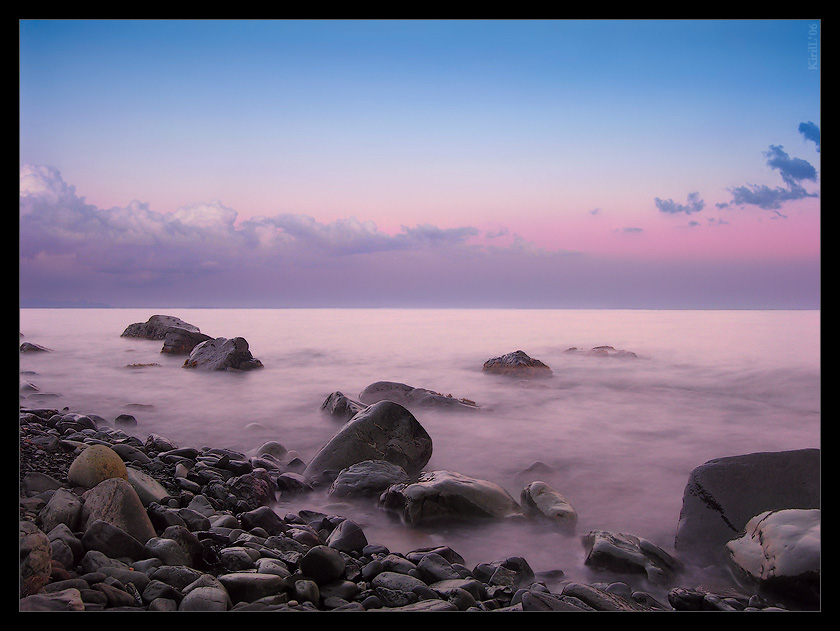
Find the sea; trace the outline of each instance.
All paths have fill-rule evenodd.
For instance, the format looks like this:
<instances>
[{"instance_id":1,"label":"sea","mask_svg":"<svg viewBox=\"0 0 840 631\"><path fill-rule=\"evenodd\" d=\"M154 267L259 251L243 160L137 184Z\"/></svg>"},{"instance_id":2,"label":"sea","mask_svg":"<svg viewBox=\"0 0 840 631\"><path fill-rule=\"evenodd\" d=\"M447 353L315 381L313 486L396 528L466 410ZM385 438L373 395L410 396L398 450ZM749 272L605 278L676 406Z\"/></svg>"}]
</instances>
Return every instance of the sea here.
<instances>
[{"instance_id":1,"label":"sea","mask_svg":"<svg viewBox=\"0 0 840 631\"><path fill-rule=\"evenodd\" d=\"M577 531L570 534L535 520L488 520L410 527L372 501L336 501L321 490L297 497L281 497L274 508L281 516L305 508L354 519L370 541L403 553L424 547L447 545L463 556L468 567L513 556L523 557L536 572L566 580L599 581L599 574L586 566L581 536L596 529L640 536L672 553L685 487L691 471L711 459L758 452L821 447L821 400L820 312L816 310L292 309L186 309L161 307L122 309L20 309L20 339L46 347L52 352L20 354L21 406L52 407L114 419L123 412L132 414L138 423L124 430L143 439L155 432L185 446L225 447L251 455L266 441L277 441L308 462L344 423L320 411L321 403L336 390L354 399L373 381L394 381L474 401L480 409L468 412L412 410L433 441L433 453L425 470L447 470L499 484L518 500L524 484L521 472L540 462L540 478L565 497L578 513ZM214 337L244 337L264 368L243 372L208 372L183 367L185 357L161 354L162 342L120 336L126 327L156 314L176 316ZM552 378L524 381L482 372L487 360L519 349L550 366ZM609 345L624 356L599 356L579 351Z\"/></svg>"}]
</instances>

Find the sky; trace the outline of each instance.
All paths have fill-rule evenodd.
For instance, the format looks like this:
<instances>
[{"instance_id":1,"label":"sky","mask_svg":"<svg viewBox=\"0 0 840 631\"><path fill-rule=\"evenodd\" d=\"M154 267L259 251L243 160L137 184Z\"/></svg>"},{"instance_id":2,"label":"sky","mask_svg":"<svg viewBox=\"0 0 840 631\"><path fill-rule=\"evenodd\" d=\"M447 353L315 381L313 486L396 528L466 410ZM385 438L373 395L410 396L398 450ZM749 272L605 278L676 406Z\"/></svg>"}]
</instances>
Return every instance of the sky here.
<instances>
[{"instance_id":1,"label":"sky","mask_svg":"<svg viewBox=\"0 0 840 631\"><path fill-rule=\"evenodd\" d=\"M21 306L104 305L115 307L422 307L818 309L820 305L820 20L253 20L20 20L20 190L19 253Z\"/></svg>"}]
</instances>

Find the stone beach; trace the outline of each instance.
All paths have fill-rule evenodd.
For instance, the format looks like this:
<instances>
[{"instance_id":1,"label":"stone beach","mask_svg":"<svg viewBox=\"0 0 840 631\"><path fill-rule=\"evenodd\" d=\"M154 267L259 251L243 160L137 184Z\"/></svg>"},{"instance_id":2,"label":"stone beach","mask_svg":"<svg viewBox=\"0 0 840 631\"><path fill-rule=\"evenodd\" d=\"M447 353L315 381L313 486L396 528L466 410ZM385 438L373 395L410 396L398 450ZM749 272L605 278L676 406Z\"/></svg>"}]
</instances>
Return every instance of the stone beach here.
<instances>
[{"instance_id":1,"label":"stone beach","mask_svg":"<svg viewBox=\"0 0 840 631\"><path fill-rule=\"evenodd\" d=\"M341 497L363 498L400 517L405 526L435 520L542 519L573 532L578 515L559 492L532 475L516 499L490 481L473 479L454 471L425 471L433 445L412 411L386 397L389 390L428 404L474 408L474 402L400 384L373 383L378 394L355 401L337 392L328 395L321 408L345 424L308 464L283 444L271 441L249 454L211 446L181 445L155 433L140 439L129 415L108 421L92 412L21 405L19 414L20 550L20 611L352 611L386 612L461 611L576 612L599 611L808 611L820 609L819 449L749 455L698 464L687 484L674 555L632 534L594 530L575 537L587 565L599 571L599 583L564 581L562 567L545 574L534 572L525 558L487 559L469 568L459 553L447 545L411 550L391 550L366 537L363 528L344 516L304 509L283 513L278 499L293 496L304 506L306 494L317 489ZM695 584L688 569L694 564L729 566L733 579L724 587ZM631 589L627 576L642 576L655 590ZM248 347L244 339L233 348L239 358ZM247 352L245 370L260 364ZM178 321L171 326L192 333L191 325ZM153 339L166 339L166 328L155 330ZM751 565L762 554L774 562ZM787 472L772 479L767 470ZM775 548L760 547L775 537ZM777 551L795 549L795 558ZM541 374L550 369L535 360Z\"/></svg>"}]
</instances>

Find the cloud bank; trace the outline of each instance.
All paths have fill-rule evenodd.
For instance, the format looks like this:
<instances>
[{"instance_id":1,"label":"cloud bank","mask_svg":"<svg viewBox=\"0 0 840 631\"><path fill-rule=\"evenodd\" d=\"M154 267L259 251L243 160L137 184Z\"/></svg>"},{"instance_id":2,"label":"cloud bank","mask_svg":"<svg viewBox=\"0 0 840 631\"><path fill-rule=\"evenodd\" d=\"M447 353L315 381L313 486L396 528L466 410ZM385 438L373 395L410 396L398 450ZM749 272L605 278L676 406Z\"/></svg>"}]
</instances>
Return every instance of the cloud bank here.
<instances>
[{"instance_id":1,"label":"cloud bank","mask_svg":"<svg viewBox=\"0 0 840 631\"><path fill-rule=\"evenodd\" d=\"M116 307L216 307L239 308L326 307L652 308L816 308L819 303L819 261L734 264L721 260L674 260L665 265L659 260L586 254L584 242L580 252L545 250L504 227L486 233L472 226L446 228L428 224L406 225L393 235L379 230L374 223L351 217L326 223L306 215L292 214L245 218L219 201L187 205L167 214L156 212L140 201L104 210L88 203L53 167L25 166L20 169L20 305L104 304ZM676 212L687 212L704 204L695 194L684 204L662 205ZM632 226L619 230L645 239L646 232ZM782 160L778 167L797 173L794 164ZM793 278L788 289L780 289L780 278Z\"/></svg>"}]
</instances>

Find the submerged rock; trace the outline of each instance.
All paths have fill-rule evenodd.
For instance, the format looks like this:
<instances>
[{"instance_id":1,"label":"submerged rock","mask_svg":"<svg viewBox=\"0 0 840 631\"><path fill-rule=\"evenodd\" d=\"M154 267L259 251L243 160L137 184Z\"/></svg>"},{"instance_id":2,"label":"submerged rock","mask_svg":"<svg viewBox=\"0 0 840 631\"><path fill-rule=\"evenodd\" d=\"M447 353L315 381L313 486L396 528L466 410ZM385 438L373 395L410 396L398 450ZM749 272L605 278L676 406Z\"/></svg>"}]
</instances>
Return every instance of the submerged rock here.
<instances>
[{"instance_id":1,"label":"submerged rock","mask_svg":"<svg viewBox=\"0 0 840 631\"><path fill-rule=\"evenodd\" d=\"M487 360L482 368L484 372L522 378L537 378L550 377L552 374L551 368L541 361L530 357L522 349L517 351L498 357Z\"/></svg>"},{"instance_id":2,"label":"submerged rock","mask_svg":"<svg viewBox=\"0 0 840 631\"><path fill-rule=\"evenodd\" d=\"M624 359L634 359L638 357L634 352L622 350L618 350L611 346L605 345L594 347L588 350L580 349L576 347L572 347L566 350L565 353L572 354L581 354L586 356L615 358Z\"/></svg>"},{"instance_id":3,"label":"submerged rock","mask_svg":"<svg viewBox=\"0 0 840 631\"><path fill-rule=\"evenodd\" d=\"M240 337L229 339L220 337L202 342L194 348L185 362L183 367L217 371L230 370L248 370L263 367L262 363L251 355L248 343L244 338Z\"/></svg>"},{"instance_id":4,"label":"submerged rock","mask_svg":"<svg viewBox=\"0 0 840 631\"><path fill-rule=\"evenodd\" d=\"M431 407L460 410L474 410L479 409L475 402L468 399L454 397L450 394L445 395L423 388L419 388L398 382L380 381L369 385L360 393L359 398L362 403L368 405L384 400L389 400L409 408L416 407Z\"/></svg>"}]
</instances>

